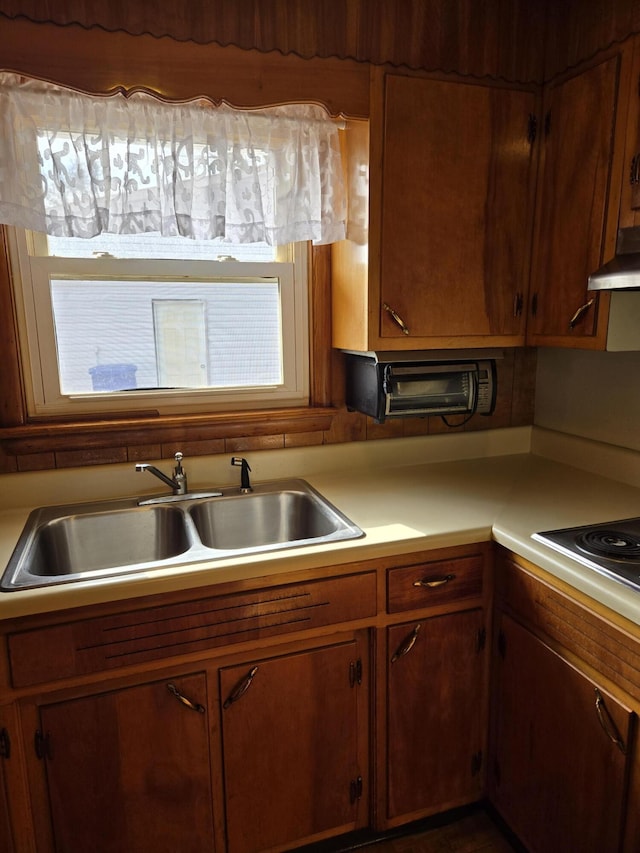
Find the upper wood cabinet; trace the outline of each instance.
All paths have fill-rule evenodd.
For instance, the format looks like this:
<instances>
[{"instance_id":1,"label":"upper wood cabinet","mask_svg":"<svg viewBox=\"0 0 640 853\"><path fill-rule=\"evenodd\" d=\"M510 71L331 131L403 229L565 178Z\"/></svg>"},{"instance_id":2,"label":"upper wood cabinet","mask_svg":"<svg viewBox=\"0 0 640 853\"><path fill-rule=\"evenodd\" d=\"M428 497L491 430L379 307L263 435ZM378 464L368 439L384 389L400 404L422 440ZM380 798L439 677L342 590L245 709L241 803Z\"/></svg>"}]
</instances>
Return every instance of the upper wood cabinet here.
<instances>
[{"instance_id":1,"label":"upper wood cabinet","mask_svg":"<svg viewBox=\"0 0 640 853\"><path fill-rule=\"evenodd\" d=\"M377 72L372 80L371 137L368 151L366 129L355 125L348 129L353 137L347 147L352 191L370 153L369 243L356 231L354 239L335 245L333 255L333 343L345 349L402 349L523 344L525 327L525 304L527 296L535 150L530 119L535 112L536 101L533 92Z\"/></svg>"},{"instance_id":2,"label":"upper wood cabinet","mask_svg":"<svg viewBox=\"0 0 640 853\"><path fill-rule=\"evenodd\" d=\"M635 37L632 42L633 54L631 65L631 81L628 111L627 115L625 149L622 167L622 181L619 220L619 226L624 228L635 226L640 226L640 37Z\"/></svg>"},{"instance_id":3,"label":"upper wood cabinet","mask_svg":"<svg viewBox=\"0 0 640 853\"><path fill-rule=\"evenodd\" d=\"M609 296L587 291L588 276L614 253L620 189L621 144L625 126L628 93L629 61L628 48L603 60L573 77L550 84L546 90L541 131L540 173L538 185L527 342L532 345L564 346L603 349L606 345Z\"/></svg>"}]
</instances>

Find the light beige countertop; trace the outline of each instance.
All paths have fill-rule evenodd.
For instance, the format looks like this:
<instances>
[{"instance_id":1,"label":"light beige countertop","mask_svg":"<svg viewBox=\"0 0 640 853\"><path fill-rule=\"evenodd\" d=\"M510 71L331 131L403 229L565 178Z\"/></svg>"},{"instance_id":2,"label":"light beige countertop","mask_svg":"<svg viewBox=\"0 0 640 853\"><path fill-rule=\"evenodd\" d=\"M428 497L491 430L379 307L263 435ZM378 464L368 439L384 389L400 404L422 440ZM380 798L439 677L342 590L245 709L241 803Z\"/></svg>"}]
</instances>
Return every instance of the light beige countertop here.
<instances>
[{"instance_id":1,"label":"light beige countertop","mask_svg":"<svg viewBox=\"0 0 640 853\"><path fill-rule=\"evenodd\" d=\"M640 515L640 488L620 479L636 480L636 454L620 450L613 465L604 447L607 474L612 471L616 479L579 466L594 468L594 442L574 441L544 430L519 429L340 445L330 449L314 448L248 454L255 483L287 477L302 477L366 533L359 539L137 573L110 579L57 584L38 589L0 593L0 618L4 619L85 605L345 563L493 539L634 622L640 625L640 593L583 567L530 538L533 532ZM3 475L5 507L0 506L0 568L6 566L31 509L37 505L60 504L140 494L143 488L157 494L160 483L131 474L133 465L34 475ZM238 469L228 471L229 459L212 457L188 460L191 489L234 483ZM553 456L569 460L570 465L555 460ZM166 459L158 467L169 468Z\"/></svg>"}]
</instances>

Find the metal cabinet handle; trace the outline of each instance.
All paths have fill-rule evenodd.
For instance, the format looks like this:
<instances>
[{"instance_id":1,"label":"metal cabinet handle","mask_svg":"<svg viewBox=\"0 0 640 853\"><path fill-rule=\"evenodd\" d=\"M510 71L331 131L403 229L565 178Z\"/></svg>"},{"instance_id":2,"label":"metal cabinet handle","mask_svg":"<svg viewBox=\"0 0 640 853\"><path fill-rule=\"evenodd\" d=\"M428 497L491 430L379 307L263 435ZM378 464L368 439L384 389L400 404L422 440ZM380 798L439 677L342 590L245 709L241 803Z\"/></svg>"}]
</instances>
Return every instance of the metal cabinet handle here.
<instances>
[{"instance_id":1,"label":"metal cabinet handle","mask_svg":"<svg viewBox=\"0 0 640 853\"><path fill-rule=\"evenodd\" d=\"M522 293L517 293L514 295L513 312L513 316L517 317L521 316L523 307L523 297Z\"/></svg>"},{"instance_id":2,"label":"metal cabinet handle","mask_svg":"<svg viewBox=\"0 0 640 853\"><path fill-rule=\"evenodd\" d=\"M599 721L606 734L613 743L619 748L622 753L626 755L626 746L607 708L603 697L599 689L595 687L596 700L595 705Z\"/></svg>"},{"instance_id":3,"label":"metal cabinet handle","mask_svg":"<svg viewBox=\"0 0 640 853\"><path fill-rule=\"evenodd\" d=\"M449 574L441 577L431 578L425 577L425 578L418 580L413 583L414 587L426 588L433 589L444 585L455 579L455 574Z\"/></svg>"},{"instance_id":4,"label":"metal cabinet handle","mask_svg":"<svg viewBox=\"0 0 640 853\"><path fill-rule=\"evenodd\" d=\"M421 624L419 622L407 637L401 643L391 658L391 663L395 662L401 657L409 653L414 646L421 628Z\"/></svg>"},{"instance_id":5,"label":"metal cabinet handle","mask_svg":"<svg viewBox=\"0 0 640 853\"><path fill-rule=\"evenodd\" d=\"M401 317L397 313L394 309L389 306L385 301L382 306L384 310L388 312L393 319L399 326L401 330L404 335L409 335L409 329Z\"/></svg>"},{"instance_id":6,"label":"metal cabinet handle","mask_svg":"<svg viewBox=\"0 0 640 853\"><path fill-rule=\"evenodd\" d=\"M232 704L241 698L249 688L258 670L258 666L256 664L249 672L238 684L223 703L223 708L226 709Z\"/></svg>"},{"instance_id":7,"label":"metal cabinet handle","mask_svg":"<svg viewBox=\"0 0 640 853\"><path fill-rule=\"evenodd\" d=\"M629 182L632 186L640 182L640 154L636 153L631 160Z\"/></svg>"},{"instance_id":8,"label":"metal cabinet handle","mask_svg":"<svg viewBox=\"0 0 640 853\"><path fill-rule=\"evenodd\" d=\"M177 698L183 705L191 710L204 714L206 710L204 706L198 703L194 703L180 692L173 683L168 683L167 688L171 694Z\"/></svg>"},{"instance_id":9,"label":"metal cabinet handle","mask_svg":"<svg viewBox=\"0 0 640 853\"><path fill-rule=\"evenodd\" d=\"M588 302L583 305L579 307L572 317L569 322L569 328L573 329L586 313L593 304L595 300L595 296L588 301Z\"/></svg>"}]
</instances>

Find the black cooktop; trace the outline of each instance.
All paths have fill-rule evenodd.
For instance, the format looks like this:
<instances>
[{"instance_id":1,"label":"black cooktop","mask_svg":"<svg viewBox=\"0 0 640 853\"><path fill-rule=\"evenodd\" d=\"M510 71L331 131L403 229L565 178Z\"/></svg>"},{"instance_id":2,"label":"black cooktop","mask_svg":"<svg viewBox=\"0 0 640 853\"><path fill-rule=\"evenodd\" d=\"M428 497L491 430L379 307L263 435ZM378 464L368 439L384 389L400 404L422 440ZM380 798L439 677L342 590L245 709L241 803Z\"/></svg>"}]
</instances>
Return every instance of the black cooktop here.
<instances>
[{"instance_id":1,"label":"black cooktop","mask_svg":"<svg viewBox=\"0 0 640 853\"><path fill-rule=\"evenodd\" d=\"M543 543L561 553L598 572L635 589L640 590L640 518L637 517L598 524L533 533L532 538Z\"/></svg>"}]
</instances>

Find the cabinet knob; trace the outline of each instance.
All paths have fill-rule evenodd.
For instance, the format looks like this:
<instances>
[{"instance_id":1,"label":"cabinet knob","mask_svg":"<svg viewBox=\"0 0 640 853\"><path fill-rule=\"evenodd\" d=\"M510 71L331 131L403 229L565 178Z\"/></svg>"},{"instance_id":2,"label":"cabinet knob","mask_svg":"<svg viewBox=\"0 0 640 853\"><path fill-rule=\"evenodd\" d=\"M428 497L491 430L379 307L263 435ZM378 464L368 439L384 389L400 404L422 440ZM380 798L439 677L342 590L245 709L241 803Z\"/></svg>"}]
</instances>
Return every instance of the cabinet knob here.
<instances>
[{"instance_id":1,"label":"cabinet knob","mask_svg":"<svg viewBox=\"0 0 640 853\"><path fill-rule=\"evenodd\" d=\"M401 317L397 313L394 309L385 302L382 306L384 310L388 312L392 318L399 326L401 330L404 335L409 335L409 329Z\"/></svg>"}]
</instances>

